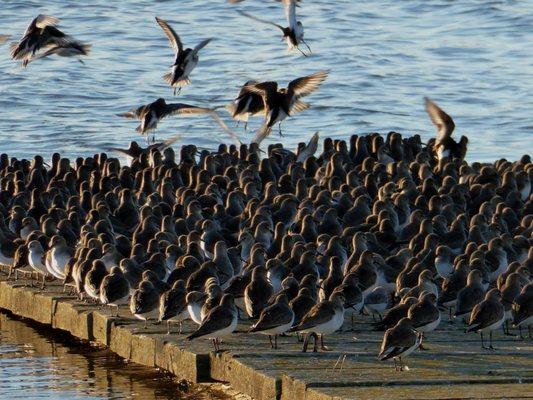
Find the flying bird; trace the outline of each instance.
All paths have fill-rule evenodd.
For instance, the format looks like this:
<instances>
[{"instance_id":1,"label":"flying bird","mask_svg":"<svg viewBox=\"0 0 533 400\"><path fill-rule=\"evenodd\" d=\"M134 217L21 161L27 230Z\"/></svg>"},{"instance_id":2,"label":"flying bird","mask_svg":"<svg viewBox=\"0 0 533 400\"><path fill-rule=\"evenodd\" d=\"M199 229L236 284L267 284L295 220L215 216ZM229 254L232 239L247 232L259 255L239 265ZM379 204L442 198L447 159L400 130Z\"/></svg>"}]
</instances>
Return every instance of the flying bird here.
<instances>
[{"instance_id":1,"label":"flying bird","mask_svg":"<svg viewBox=\"0 0 533 400\"><path fill-rule=\"evenodd\" d=\"M19 42L11 44L11 57L15 60L22 60L22 66L26 67L31 61L54 54L65 57L81 56L88 55L91 45L78 41L55 27L59 21L56 17L40 15L33 19Z\"/></svg>"},{"instance_id":2,"label":"flying bird","mask_svg":"<svg viewBox=\"0 0 533 400\"><path fill-rule=\"evenodd\" d=\"M265 118L263 123L252 140L252 143L259 143L270 134L272 128L276 123L280 123L279 130L280 136L282 136L281 127L281 122L288 117L293 115L310 107L308 104L300 100L302 98L314 92L324 81L328 75L328 71L320 71L313 74L295 79L288 84L287 88L278 89L278 83L273 81L264 82L246 87L248 91L262 95L264 106L264 110Z\"/></svg>"},{"instance_id":3,"label":"flying bird","mask_svg":"<svg viewBox=\"0 0 533 400\"><path fill-rule=\"evenodd\" d=\"M181 41L178 35L168 23L160 18L156 17L156 20L166 34L175 53L175 59L170 72L164 75L163 77L170 86L174 88L174 94L176 94L176 90L180 91L182 87L191 83L189 76L198 63L199 59L198 55L199 51L207 45L212 39L210 38L202 41L193 49L190 48L184 49Z\"/></svg>"},{"instance_id":4,"label":"flying bird","mask_svg":"<svg viewBox=\"0 0 533 400\"><path fill-rule=\"evenodd\" d=\"M283 36L282 40L285 40L289 51L291 51L295 49L299 51L306 57L308 56L299 47L303 42L311 54L310 46L304 41L304 31L303 24L297 20L296 13L296 0L283 0L287 21L289 25L288 27L284 27L278 24L258 18L242 11L237 11L242 15L246 17L262 23L271 25L276 27L282 31Z\"/></svg>"},{"instance_id":5,"label":"flying bird","mask_svg":"<svg viewBox=\"0 0 533 400\"><path fill-rule=\"evenodd\" d=\"M467 150L468 138L465 136L461 136L460 141L456 142L451 136L455 128L455 124L452 118L433 102L429 98L425 98L425 108L433 123L437 128L438 133L433 148L439 161L444 158L457 158L464 159Z\"/></svg>"},{"instance_id":6,"label":"flying bird","mask_svg":"<svg viewBox=\"0 0 533 400\"><path fill-rule=\"evenodd\" d=\"M248 80L242 87L239 92L237 97L233 102L226 106L226 108L234 120L236 120L237 124L241 121L245 121L245 131L247 127L249 116L261 114L264 110L264 104L262 96L254 91L250 91L249 87L260 83L254 80Z\"/></svg>"},{"instance_id":7,"label":"flying bird","mask_svg":"<svg viewBox=\"0 0 533 400\"><path fill-rule=\"evenodd\" d=\"M182 116L201 114L209 114L222 129L231 136L240 142L236 136L222 121L214 109L194 106L182 103L167 103L163 98L159 98L150 104L144 105L125 113L117 114L119 116L134 119L138 119L142 122L137 126L136 131L148 137L148 133L156 129L159 121L163 118L175 115L184 115ZM152 140L155 140L155 134L154 136Z\"/></svg>"}]
</instances>

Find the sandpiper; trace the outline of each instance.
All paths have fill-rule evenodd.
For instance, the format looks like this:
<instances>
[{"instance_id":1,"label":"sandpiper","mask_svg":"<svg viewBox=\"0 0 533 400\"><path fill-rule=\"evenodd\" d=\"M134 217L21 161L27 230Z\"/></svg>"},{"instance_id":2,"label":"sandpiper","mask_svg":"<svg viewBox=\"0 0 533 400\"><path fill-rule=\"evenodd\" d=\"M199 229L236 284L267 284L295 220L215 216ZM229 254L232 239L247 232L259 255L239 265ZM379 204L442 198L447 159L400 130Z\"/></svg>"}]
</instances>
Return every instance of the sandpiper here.
<instances>
[{"instance_id":1,"label":"sandpiper","mask_svg":"<svg viewBox=\"0 0 533 400\"><path fill-rule=\"evenodd\" d=\"M222 298L219 305L212 309L206 317L198 329L186 338L191 341L196 338L209 337L212 341L216 352L220 352L220 339L234 332L237 326L238 318L237 308L234 303L234 297L230 294L225 294Z\"/></svg>"},{"instance_id":2,"label":"sandpiper","mask_svg":"<svg viewBox=\"0 0 533 400\"><path fill-rule=\"evenodd\" d=\"M130 287L128 281L124 276L124 274L120 267L114 265L109 274L105 276L100 285L99 295L101 303L106 305L115 306L116 308L116 316L118 316L120 305L128 304L130 293Z\"/></svg>"},{"instance_id":3,"label":"sandpiper","mask_svg":"<svg viewBox=\"0 0 533 400\"><path fill-rule=\"evenodd\" d=\"M283 35L282 40L285 40L289 51L296 49L305 57L309 56L303 52L299 47L301 43L305 44L311 54L311 49L304 39L304 29L301 21L297 20L296 11L296 4L297 0L282 0L284 6L286 18L289 25L288 27L284 27L278 24L258 18L242 11L238 11L241 15L259 22L271 25L281 30Z\"/></svg>"},{"instance_id":4,"label":"sandpiper","mask_svg":"<svg viewBox=\"0 0 533 400\"><path fill-rule=\"evenodd\" d=\"M162 294L160 298L159 313L159 321L167 321L167 334L170 334L170 321L177 321L179 324L179 333L182 334L182 321L186 319L187 311L185 282L182 280L176 280L171 289Z\"/></svg>"},{"instance_id":5,"label":"sandpiper","mask_svg":"<svg viewBox=\"0 0 533 400\"><path fill-rule=\"evenodd\" d=\"M34 18L26 29L24 34L20 41L11 45L11 55L14 60L22 60L22 66L26 67L28 63L36 59L45 57L54 54L65 57L88 55L90 45L78 41L59 30L56 26L59 21L56 17L43 15L41 14ZM39 53L42 50L46 51Z\"/></svg>"},{"instance_id":6,"label":"sandpiper","mask_svg":"<svg viewBox=\"0 0 533 400\"><path fill-rule=\"evenodd\" d=\"M436 154L438 160L446 158L457 158L464 159L467 149L468 139L466 136L462 136L458 144L451 136L455 128L454 120L432 101L428 98L425 98L425 108L433 123L438 128L438 134L433 148Z\"/></svg>"},{"instance_id":7,"label":"sandpiper","mask_svg":"<svg viewBox=\"0 0 533 400\"><path fill-rule=\"evenodd\" d=\"M382 361L393 358L396 371L404 371L404 366L402 362L402 357L406 357L414 351L420 345L420 337L413 328L410 318L404 317L392 328L388 329L385 333L382 343L380 353L377 357ZM397 359L399 362L399 367L397 364Z\"/></svg>"},{"instance_id":8,"label":"sandpiper","mask_svg":"<svg viewBox=\"0 0 533 400\"><path fill-rule=\"evenodd\" d=\"M147 321L150 319L155 319L158 317L158 313L160 297L160 293L149 280L143 280L140 284L138 289L132 294L130 301L130 312L137 318L144 321L144 328L147 329Z\"/></svg>"},{"instance_id":9,"label":"sandpiper","mask_svg":"<svg viewBox=\"0 0 533 400\"><path fill-rule=\"evenodd\" d=\"M136 131L144 135L151 131L156 129L159 121L163 118L178 114L185 115L213 113L213 109L193 106L181 103L167 103L163 98L159 98L151 103L144 105L125 113L119 114L117 115L128 118L141 120L141 124L136 129Z\"/></svg>"},{"instance_id":10,"label":"sandpiper","mask_svg":"<svg viewBox=\"0 0 533 400\"><path fill-rule=\"evenodd\" d=\"M270 343L272 349L278 349L277 342L278 335L286 332L291 328L295 318L295 314L289 305L286 294L281 294L276 297L275 303L268 307L262 310L259 320L251 327L250 332L256 332L268 335ZM272 336L274 336L274 342L272 342Z\"/></svg>"},{"instance_id":11,"label":"sandpiper","mask_svg":"<svg viewBox=\"0 0 533 400\"><path fill-rule=\"evenodd\" d=\"M317 304L306 314L298 325L290 329L289 332L298 332L309 333L305 340L303 348L303 352L307 352L308 342L312 336L314 339L314 347L313 352L317 352L317 335L320 336L322 350L329 350L324 344L324 335L332 333L340 329L344 321L345 303L345 298L343 292L334 292L329 299Z\"/></svg>"},{"instance_id":12,"label":"sandpiper","mask_svg":"<svg viewBox=\"0 0 533 400\"><path fill-rule=\"evenodd\" d=\"M156 17L156 21L161 27L167 36L170 42L170 44L175 53L175 61L171 68L171 72L167 73L163 77L168 84L174 88L174 94L176 94L176 90L181 90L181 87L188 85L190 82L189 76L198 63L199 59L198 55L199 51L207 45L212 39L206 39L202 41L193 49L190 48L184 49L181 41L178 35L168 23L160 18Z\"/></svg>"},{"instance_id":13,"label":"sandpiper","mask_svg":"<svg viewBox=\"0 0 533 400\"><path fill-rule=\"evenodd\" d=\"M246 87L251 92L256 93L262 96L265 107L265 118L263 123L252 140L252 143L261 143L262 140L269 135L273 126L277 123L281 124L284 119L308 108L310 105L300 100L300 99L314 92L324 81L328 75L328 71L320 71L313 74L295 79L288 84L287 88L278 89L278 83L273 81L264 82ZM281 126L279 130L281 136Z\"/></svg>"},{"instance_id":14,"label":"sandpiper","mask_svg":"<svg viewBox=\"0 0 533 400\"><path fill-rule=\"evenodd\" d=\"M436 303L437 298L435 294L423 291L419 297L419 301L411 306L408 311L407 316L410 319L415 330L420 333L420 349L424 349L422 342L424 338L424 334L432 331L436 329L440 323L441 319L441 315Z\"/></svg>"},{"instance_id":15,"label":"sandpiper","mask_svg":"<svg viewBox=\"0 0 533 400\"><path fill-rule=\"evenodd\" d=\"M519 296L515 298L512 306L513 314L513 325L520 328L520 335L522 338L521 327L523 326L527 326L529 331L529 336L531 339L531 327L533 324L533 283L531 283L525 286L524 286Z\"/></svg>"},{"instance_id":16,"label":"sandpiper","mask_svg":"<svg viewBox=\"0 0 533 400\"><path fill-rule=\"evenodd\" d=\"M492 344L492 331L501 327L505 320L505 315L504 308L501 302L501 295L497 288L492 289L485 295L485 299L473 308L468 327L467 332L479 332L481 337L481 345L483 349L487 349L487 348L484 344L483 334L489 332L489 349L495 350Z\"/></svg>"},{"instance_id":17,"label":"sandpiper","mask_svg":"<svg viewBox=\"0 0 533 400\"><path fill-rule=\"evenodd\" d=\"M29 249L28 258L28 263L34 270L37 274L42 276L42 284L41 289L44 289L45 283L45 279L48 274L45 264L45 256L46 254L40 242L36 240L32 240L28 245L28 251Z\"/></svg>"},{"instance_id":18,"label":"sandpiper","mask_svg":"<svg viewBox=\"0 0 533 400\"><path fill-rule=\"evenodd\" d=\"M251 91L247 88L260 83L254 80L248 80L241 88L236 99L231 102L226 108L234 120L238 122L243 121L245 122L244 129L247 129L248 120L250 116L259 115L264 111L264 103L261 95Z\"/></svg>"}]
</instances>

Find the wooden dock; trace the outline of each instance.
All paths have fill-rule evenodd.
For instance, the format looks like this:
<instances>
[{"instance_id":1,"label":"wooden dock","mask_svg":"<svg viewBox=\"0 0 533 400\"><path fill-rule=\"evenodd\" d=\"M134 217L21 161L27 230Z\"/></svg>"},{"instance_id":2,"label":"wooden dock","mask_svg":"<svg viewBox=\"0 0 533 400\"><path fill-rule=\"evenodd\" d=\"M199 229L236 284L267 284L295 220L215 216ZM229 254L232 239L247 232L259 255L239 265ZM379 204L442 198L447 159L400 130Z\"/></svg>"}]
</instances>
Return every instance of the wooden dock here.
<instances>
[{"instance_id":1,"label":"wooden dock","mask_svg":"<svg viewBox=\"0 0 533 400\"><path fill-rule=\"evenodd\" d=\"M391 362L381 362L376 359L383 333L371 331L371 318L361 316L356 319L355 330L331 335L325 339L333 351L316 353L302 353L295 336L282 337L278 342L280 349L271 350L266 336L245 333L250 325L245 321L240 324L238 332L223 342L224 353L214 354L208 340L187 341L184 336L195 328L189 321L184 324L184 335L174 334L166 335L166 324L151 325L145 330L142 322L134 319L125 307L120 310L120 317L114 317L112 311L82 302L63 292L62 286L49 283L44 291L31 287L25 280L7 281L3 274L0 278L0 307L18 316L70 332L74 337L104 345L120 356L146 366L162 368L180 378L196 383L214 381L227 382L234 390L258 400L268 399L299 400L374 399L533 398L533 341L504 335L500 331L495 333L495 351L481 350L477 334L465 334L461 324L449 324L445 316L437 331L430 333L426 343L428 350L415 352L406 360L409 370L396 373ZM347 319L344 330L351 326Z\"/></svg>"}]
</instances>

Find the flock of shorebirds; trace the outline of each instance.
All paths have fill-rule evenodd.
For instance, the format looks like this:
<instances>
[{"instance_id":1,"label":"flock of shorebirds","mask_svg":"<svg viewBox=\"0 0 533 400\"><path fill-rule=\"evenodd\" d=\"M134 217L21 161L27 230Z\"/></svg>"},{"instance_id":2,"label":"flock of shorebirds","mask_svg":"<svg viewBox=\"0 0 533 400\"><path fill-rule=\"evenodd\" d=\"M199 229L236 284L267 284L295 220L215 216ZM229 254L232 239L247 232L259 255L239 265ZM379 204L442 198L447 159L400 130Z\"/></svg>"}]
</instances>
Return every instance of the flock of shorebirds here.
<instances>
[{"instance_id":1,"label":"flock of shorebirds","mask_svg":"<svg viewBox=\"0 0 533 400\"><path fill-rule=\"evenodd\" d=\"M319 154L319 133L293 151L272 143L264 153L258 145L277 123L309 106L300 99L314 91L327 77L326 71L293 80L285 89L278 89L276 82L247 82L228 109L234 119L246 121L249 115L264 114L264 123L250 144L220 145L216 151L200 150L195 145L183 145L178 158L171 146L178 137L143 147L135 142L119 152L131 157L131 165L121 165L118 159L102 153L72 161L55 153L49 167L40 155L30 160L0 156L0 263L15 273L37 274L42 287L53 277L74 288L82 299L116 307L128 304L132 314L143 321L167 321L169 333L171 321L180 323L189 318L199 326L187 338L210 338L218 352L222 338L235 332L240 317L254 320L250 332L268 335L272 348L277 349L277 336L295 332L304 335L304 352L313 338L315 351L327 350L323 338L342 329L346 318L361 314L375 317L374 329L385 331L379 356L381 360L394 359L396 369L403 370L402 358L423 346L422 342L447 317L450 323L466 324L465 332L479 332L483 349L487 333L491 350L493 332L501 328L507 335L512 325L521 332L533 324L533 198L532 194L533 168L530 154L513 163L502 159L492 164L466 163L467 139L453 140L454 120L428 98L424 106L439 133L425 145L418 135L406 138L395 132L350 137L349 141L325 139ZM59 31L55 17L40 15L34 19L19 42L12 45L12 57L26 64L49 55L85 56L90 47ZM156 18L175 51L175 61L165 79L176 90L187 84L200 52L211 40L207 38L193 49L184 49L177 33L163 20ZM216 110L157 100L124 115L142 120L137 130L144 134L156 128L158 121L167 115L206 113L216 116ZM295 17L296 1L283 0L290 27L278 26L291 49L304 44L302 24Z\"/></svg>"}]
</instances>

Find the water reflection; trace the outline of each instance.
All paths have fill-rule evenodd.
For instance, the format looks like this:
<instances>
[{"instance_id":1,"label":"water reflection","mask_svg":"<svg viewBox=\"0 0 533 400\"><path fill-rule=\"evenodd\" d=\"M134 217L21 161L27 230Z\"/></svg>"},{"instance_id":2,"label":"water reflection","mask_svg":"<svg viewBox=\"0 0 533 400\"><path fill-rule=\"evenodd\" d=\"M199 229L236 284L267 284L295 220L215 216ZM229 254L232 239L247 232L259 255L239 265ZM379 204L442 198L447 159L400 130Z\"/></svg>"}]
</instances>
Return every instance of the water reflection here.
<instances>
[{"instance_id":1,"label":"water reflection","mask_svg":"<svg viewBox=\"0 0 533 400\"><path fill-rule=\"evenodd\" d=\"M154 369L128 363L107 350L87 345L60 331L52 331L14 319L0 312L0 373L2 388L0 398L19 399L35 399L39 398L56 399L130 399L137 398L145 400L180 399L224 399L224 395L211 391L207 392L205 388L194 386L185 391L177 380Z\"/></svg>"}]
</instances>

